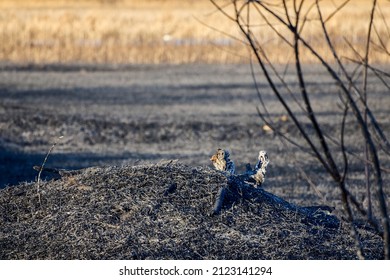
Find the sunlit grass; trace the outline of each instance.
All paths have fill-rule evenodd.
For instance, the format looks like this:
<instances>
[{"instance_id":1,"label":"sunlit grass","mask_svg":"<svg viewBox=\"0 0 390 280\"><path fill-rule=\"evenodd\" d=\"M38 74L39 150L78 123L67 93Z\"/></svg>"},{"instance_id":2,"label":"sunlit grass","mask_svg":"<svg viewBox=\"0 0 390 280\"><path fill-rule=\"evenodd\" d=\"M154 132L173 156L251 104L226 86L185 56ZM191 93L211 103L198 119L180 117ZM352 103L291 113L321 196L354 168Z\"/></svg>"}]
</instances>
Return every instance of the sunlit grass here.
<instances>
[{"instance_id":1,"label":"sunlit grass","mask_svg":"<svg viewBox=\"0 0 390 280\"><path fill-rule=\"evenodd\" d=\"M2 0L0 6L0 61L15 63L70 63L74 62L93 63L242 63L248 61L248 49L236 39L242 39L234 23L225 18L208 0L193 1L165 0L142 1L138 0L109 1L99 0L65 1L33 0ZM353 1L331 20L327 24L337 49L345 57L356 58L356 54L346 45L345 39L351 42L358 51L362 53L365 45L369 13L370 0ZM282 63L292 59L288 48L259 18L258 27L253 28L259 39L264 42L265 50L272 61ZM314 18L305 28L304 33L313 45L326 55L332 55L323 43L321 28ZM390 35L387 27L379 14L376 23L376 30L384 45L390 50ZM390 62L389 55L381 51L373 45L370 59L374 62ZM384 19L390 18L390 1L379 1ZM332 3L341 1L324 1L324 14L330 14L335 7ZM314 62L315 58L303 51L302 55L304 62ZM375 32L372 39L379 45L378 37Z\"/></svg>"}]
</instances>

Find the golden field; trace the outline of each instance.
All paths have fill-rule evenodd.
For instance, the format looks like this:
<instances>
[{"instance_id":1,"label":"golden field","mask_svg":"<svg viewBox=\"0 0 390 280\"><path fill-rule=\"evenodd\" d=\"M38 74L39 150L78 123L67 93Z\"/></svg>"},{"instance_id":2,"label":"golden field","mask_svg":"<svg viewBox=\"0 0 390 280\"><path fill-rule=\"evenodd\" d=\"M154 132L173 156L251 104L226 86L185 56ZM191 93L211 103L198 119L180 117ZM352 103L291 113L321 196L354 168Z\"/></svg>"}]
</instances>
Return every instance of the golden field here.
<instances>
[{"instance_id":1,"label":"golden field","mask_svg":"<svg viewBox=\"0 0 390 280\"><path fill-rule=\"evenodd\" d=\"M222 15L208 0L189 1L171 0L119 0L115 1L101 0L61 1L50 0L1 0L0 8L0 61L10 63L72 63L76 62L89 63L236 63L244 63L248 61L248 48L240 41L242 37L235 24ZM356 0L349 3L327 23L333 42L342 57L356 59L356 53L344 42L348 40L361 55L365 48L371 0ZM380 0L376 14L370 56L370 62L390 63L390 55L379 47L384 46L390 51L390 23L385 21L390 18L390 1ZM280 63L292 61L292 52L257 15L252 14L253 30L264 46L265 51L273 62ZM324 41L322 33L313 9L303 32L308 41L324 55L331 58L331 54ZM321 1L325 17L331 14L337 5L345 1L334 0ZM303 62L311 63L316 61L309 53L302 50ZM280 26L274 25L281 33L287 34ZM227 0L220 0L219 3L227 3Z\"/></svg>"}]
</instances>

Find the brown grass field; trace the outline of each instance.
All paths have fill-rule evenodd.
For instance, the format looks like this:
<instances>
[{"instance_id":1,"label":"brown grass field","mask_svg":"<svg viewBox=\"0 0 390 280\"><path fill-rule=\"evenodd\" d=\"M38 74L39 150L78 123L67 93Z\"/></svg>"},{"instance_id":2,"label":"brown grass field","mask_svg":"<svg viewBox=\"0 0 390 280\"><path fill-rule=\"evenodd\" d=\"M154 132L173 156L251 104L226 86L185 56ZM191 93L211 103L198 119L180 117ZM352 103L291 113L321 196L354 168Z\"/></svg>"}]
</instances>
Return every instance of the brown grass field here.
<instances>
[{"instance_id":1,"label":"brown grass field","mask_svg":"<svg viewBox=\"0 0 390 280\"><path fill-rule=\"evenodd\" d=\"M108 1L98 0L67 1L29 0L3 0L0 4L0 61L12 63L72 63L76 62L93 63L117 63L121 64L132 63L240 63L248 61L248 49L240 42L241 36L234 24L227 19L207 0L196 1L162 0L143 1L137 0ZM343 57L356 58L355 54L345 43L344 38L351 42L358 51L364 50L371 0L352 1L330 20L327 25L337 49ZM390 18L390 1L379 1L374 33L372 39L374 43L370 56L371 62L390 63L390 56L375 47L380 44L379 38L386 47L390 48L389 26L385 19ZM269 27L255 17L254 30L264 44L266 52L272 61L282 63L291 60L290 50L280 39L276 39ZM309 14L311 21L305 28L304 33L311 43L326 55L331 55L324 43L318 22ZM324 16L330 15L342 1L322 1ZM303 52L302 57L305 62L317 62L307 53Z\"/></svg>"}]
</instances>

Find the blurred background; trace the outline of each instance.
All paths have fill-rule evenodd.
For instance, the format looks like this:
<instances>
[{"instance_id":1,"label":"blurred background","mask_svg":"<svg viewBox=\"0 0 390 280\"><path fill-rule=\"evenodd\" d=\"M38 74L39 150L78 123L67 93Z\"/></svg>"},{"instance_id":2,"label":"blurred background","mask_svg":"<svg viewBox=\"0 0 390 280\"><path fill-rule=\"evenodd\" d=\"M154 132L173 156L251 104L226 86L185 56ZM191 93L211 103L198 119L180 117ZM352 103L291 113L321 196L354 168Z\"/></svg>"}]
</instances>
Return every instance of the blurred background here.
<instances>
[{"instance_id":1,"label":"blurred background","mask_svg":"<svg viewBox=\"0 0 390 280\"><path fill-rule=\"evenodd\" d=\"M115 63L119 64L138 63L151 63L155 64L168 63L248 63L248 49L240 42L242 38L234 22L230 21L212 5L209 0L80 0L1 0L0 8L0 61L11 63L32 63L36 64L53 63ZM346 44L346 40L353 44L356 51L364 50L368 17L371 0L355 0L348 3L348 7L341 10L326 24L333 38L338 38L334 43L338 51L345 57L355 57L355 52ZM382 44L389 48L390 30L381 20L390 18L390 1L379 1L378 6L379 13L373 32L374 47L371 52L371 62L387 63L390 59L388 54L378 50ZM274 34L265 21L259 21L253 29L265 44L266 50L272 50L269 55L272 61L282 63L291 61L292 53L280 38L275 38ZM313 15L308 14L308 23L304 31L315 48L317 44L323 44L321 27L316 21L314 8ZM344 2L339 0L320 1L326 18L331 16L335 8ZM315 61L311 55L302 53L303 61L309 63ZM229 1L219 0L218 3L229 8ZM323 52L329 52L324 45ZM278 28L278 24L273 22L274 27Z\"/></svg>"}]
</instances>

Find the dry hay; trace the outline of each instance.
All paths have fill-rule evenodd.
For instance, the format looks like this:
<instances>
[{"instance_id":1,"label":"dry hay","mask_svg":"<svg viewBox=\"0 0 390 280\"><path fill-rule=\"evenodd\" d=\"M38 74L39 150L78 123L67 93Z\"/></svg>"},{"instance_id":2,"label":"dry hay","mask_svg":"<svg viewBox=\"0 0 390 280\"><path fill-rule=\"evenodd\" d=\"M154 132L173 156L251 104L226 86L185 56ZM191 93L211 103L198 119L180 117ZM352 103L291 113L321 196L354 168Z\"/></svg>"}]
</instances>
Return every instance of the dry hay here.
<instances>
[{"instance_id":1,"label":"dry hay","mask_svg":"<svg viewBox=\"0 0 390 280\"><path fill-rule=\"evenodd\" d=\"M25 64L32 63L36 64L59 63L64 64L78 62L104 64L143 64L218 63L248 63L250 58L245 45L241 43L242 35L235 23L229 20L207 0L195 1L171 0L159 1L141 0L101 1L59 0L55 1L29 0L1 0L0 5L1 12L0 21L0 61ZM371 0L352 1L336 12L336 1L321 1L321 7L324 17L329 19L326 26L334 48L340 57L346 57L360 61L360 55L365 53L368 23ZM294 53L290 45L291 33L267 13L259 14L252 5L251 26L252 33L262 44L263 51L273 63L290 63ZM375 30L370 37L373 45L369 53L369 62L390 63L388 33L389 1L379 0L374 22ZM324 39L322 27L317 19L318 15L309 0L302 7L302 13L310 20L310 24L303 25L300 35L328 61L333 59L333 55ZM300 50L300 61L307 63L319 63L309 50L303 47ZM279 1L274 1L272 9L286 21L283 4ZM233 6L223 0L217 1L225 11L232 16ZM292 1L286 1L289 11L292 7ZM282 40L279 36L286 36L286 41Z\"/></svg>"},{"instance_id":2,"label":"dry hay","mask_svg":"<svg viewBox=\"0 0 390 280\"><path fill-rule=\"evenodd\" d=\"M211 215L219 189L227 184L227 178L222 174L209 168L185 166L177 162L165 162L157 164L86 169L82 172L55 180L45 181L41 183L41 205L38 201L36 183L23 183L0 191L0 255L1 259L356 259L356 252L349 228L343 221L338 228L328 228L322 225L313 225L305 223L299 213L280 208L275 205L244 198L228 189L225 202L220 213L216 215ZM381 238L365 230L360 230L362 241L367 259L381 259L383 246Z\"/></svg>"}]
</instances>

